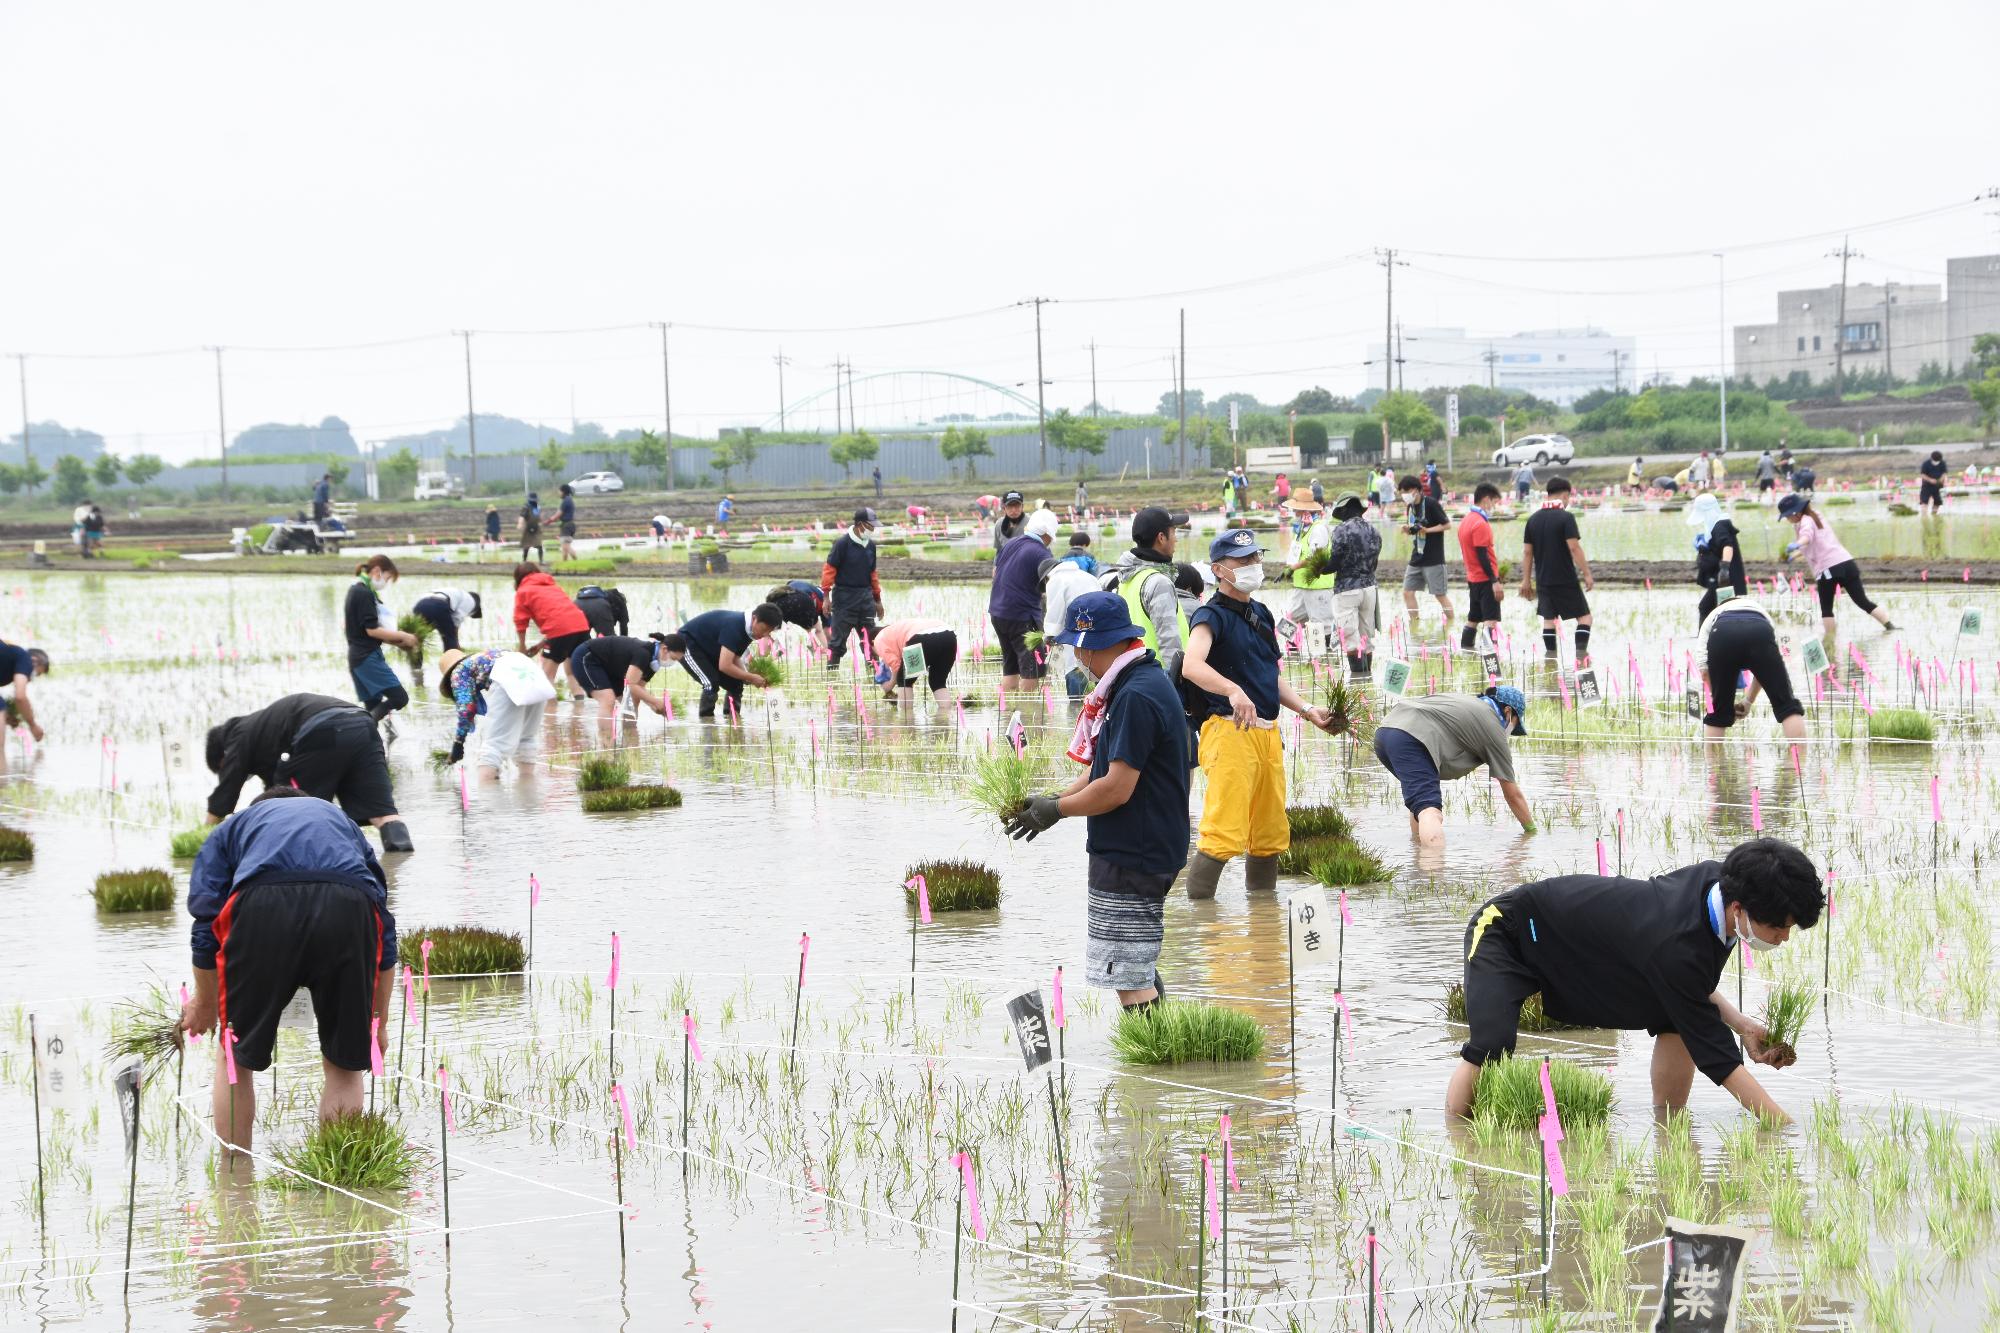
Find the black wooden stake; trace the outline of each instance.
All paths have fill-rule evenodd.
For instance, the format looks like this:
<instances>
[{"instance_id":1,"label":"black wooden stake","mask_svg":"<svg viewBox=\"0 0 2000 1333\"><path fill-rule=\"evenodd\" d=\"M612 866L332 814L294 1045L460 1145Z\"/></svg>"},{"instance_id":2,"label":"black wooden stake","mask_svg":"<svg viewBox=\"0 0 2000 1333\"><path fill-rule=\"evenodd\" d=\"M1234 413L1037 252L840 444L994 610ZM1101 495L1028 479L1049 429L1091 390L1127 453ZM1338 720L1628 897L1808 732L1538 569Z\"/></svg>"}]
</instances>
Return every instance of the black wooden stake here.
<instances>
[{"instance_id":1,"label":"black wooden stake","mask_svg":"<svg viewBox=\"0 0 2000 1333\"><path fill-rule=\"evenodd\" d=\"M439 1101L441 1161L441 1183L445 1231L444 1243L448 1255L451 1242L449 1192L449 1159L448 1152L449 1130L444 1083L445 1067L441 1064L437 1066Z\"/></svg>"},{"instance_id":2,"label":"black wooden stake","mask_svg":"<svg viewBox=\"0 0 2000 1333\"><path fill-rule=\"evenodd\" d=\"M123 1295L129 1299L136 1200L136 1166L139 1147L140 1110L144 1089L144 1074L139 1072L133 1099L130 1156L128 1171L128 1222L125 1243L125 1267L123 1281Z\"/></svg>"}]
</instances>

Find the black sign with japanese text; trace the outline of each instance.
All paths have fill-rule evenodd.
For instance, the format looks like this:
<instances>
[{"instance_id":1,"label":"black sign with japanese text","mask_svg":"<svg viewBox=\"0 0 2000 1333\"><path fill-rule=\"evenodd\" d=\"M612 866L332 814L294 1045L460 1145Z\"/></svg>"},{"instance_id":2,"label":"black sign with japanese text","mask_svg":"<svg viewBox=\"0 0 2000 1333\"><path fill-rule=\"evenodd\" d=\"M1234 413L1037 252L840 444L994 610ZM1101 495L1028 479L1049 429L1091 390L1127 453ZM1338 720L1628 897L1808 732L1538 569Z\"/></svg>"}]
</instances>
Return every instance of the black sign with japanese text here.
<instances>
[{"instance_id":1,"label":"black sign with japanese text","mask_svg":"<svg viewBox=\"0 0 2000 1333\"><path fill-rule=\"evenodd\" d=\"M1700 1225L1668 1217L1665 1272L1662 1298L1653 1328L1658 1333L1733 1333L1736 1327L1739 1279L1750 1233L1740 1228Z\"/></svg>"},{"instance_id":2,"label":"black sign with japanese text","mask_svg":"<svg viewBox=\"0 0 2000 1333\"><path fill-rule=\"evenodd\" d=\"M1007 1012L1027 1070L1032 1072L1049 1063L1052 1057L1050 1035L1041 993L1036 989L1013 998L1007 1002Z\"/></svg>"}]
</instances>

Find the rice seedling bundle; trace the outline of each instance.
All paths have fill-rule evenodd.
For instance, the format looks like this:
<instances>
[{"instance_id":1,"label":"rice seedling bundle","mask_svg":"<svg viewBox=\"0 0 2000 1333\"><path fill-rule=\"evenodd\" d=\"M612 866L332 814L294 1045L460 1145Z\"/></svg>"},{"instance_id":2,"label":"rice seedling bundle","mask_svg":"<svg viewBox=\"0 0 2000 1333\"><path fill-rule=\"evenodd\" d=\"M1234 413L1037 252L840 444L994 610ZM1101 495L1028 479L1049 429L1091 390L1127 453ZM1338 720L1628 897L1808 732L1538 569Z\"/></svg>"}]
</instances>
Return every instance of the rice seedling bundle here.
<instances>
[{"instance_id":1,"label":"rice seedling bundle","mask_svg":"<svg viewBox=\"0 0 2000 1333\"><path fill-rule=\"evenodd\" d=\"M1000 896L1000 878L997 872L980 863L962 860L933 860L919 863L909 867L905 874L904 894L908 903L914 906L917 900L916 889L907 882L920 874L924 877L929 901L934 911L985 910L997 908Z\"/></svg>"},{"instance_id":2,"label":"rice seedling bundle","mask_svg":"<svg viewBox=\"0 0 2000 1333\"><path fill-rule=\"evenodd\" d=\"M525 967L525 952L520 935L472 926L446 926L420 929L401 928L398 937L398 960L407 966L423 967L422 945L427 938L433 945L429 966L431 972L446 975L472 975L518 973Z\"/></svg>"},{"instance_id":3,"label":"rice seedling bundle","mask_svg":"<svg viewBox=\"0 0 2000 1333\"><path fill-rule=\"evenodd\" d=\"M292 1189L317 1188L322 1184L349 1190L406 1190L419 1164L418 1152L408 1140L400 1125L383 1115L357 1113L319 1122L301 1144L276 1149L277 1161L299 1175L276 1173L269 1180L276 1187Z\"/></svg>"},{"instance_id":4,"label":"rice seedling bundle","mask_svg":"<svg viewBox=\"0 0 2000 1333\"><path fill-rule=\"evenodd\" d=\"M437 628L432 622L412 612L401 614L397 621L397 629L414 637L416 641L415 647L404 650L413 667L421 667L430 640L436 636Z\"/></svg>"},{"instance_id":5,"label":"rice seedling bundle","mask_svg":"<svg viewBox=\"0 0 2000 1333\"><path fill-rule=\"evenodd\" d=\"M584 756L580 761L577 778L578 789L586 793L601 790L624 787L630 784L631 776L629 762L616 756L598 754Z\"/></svg>"},{"instance_id":6,"label":"rice seedling bundle","mask_svg":"<svg viewBox=\"0 0 2000 1333\"><path fill-rule=\"evenodd\" d=\"M1546 1013L1540 993L1535 993L1522 1003L1517 1027L1522 1031L1539 1032L1570 1030L1580 1030L1577 1026L1554 1019ZM1465 1023L1465 1006L1463 985L1454 982L1447 990L1444 1005L1444 1015L1449 1021Z\"/></svg>"},{"instance_id":7,"label":"rice seedling bundle","mask_svg":"<svg viewBox=\"0 0 2000 1333\"><path fill-rule=\"evenodd\" d=\"M19 861L32 860L34 855L34 845L31 836L23 831L6 827L0 827L0 861Z\"/></svg>"},{"instance_id":8,"label":"rice seedling bundle","mask_svg":"<svg viewBox=\"0 0 2000 1333\"><path fill-rule=\"evenodd\" d=\"M1390 878L1389 868L1367 848L1350 840L1333 840L1326 844L1309 863L1306 873L1320 884L1329 887L1341 887L1383 882Z\"/></svg>"},{"instance_id":9,"label":"rice seedling bundle","mask_svg":"<svg viewBox=\"0 0 2000 1333\"><path fill-rule=\"evenodd\" d=\"M1161 1001L1142 1012L1124 1011L1110 1039L1116 1053L1128 1062L1147 1065L1255 1060L1263 1053L1264 1032L1250 1016L1226 1007L1189 1002Z\"/></svg>"},{"instance_id":10,"label":"rice seedling bundle","mask_svg":"<svg viewBox=\"0 0 2000 1333\"><path fill-rule=\"evenodd\" d=\"M428 755L428 763L435 772L442 772L447 770L453 765L449 749L431 749Z\"/></svg>"},{"instance_id":11,"label":"rice seedling bundle","mask_svg":"<svg viewBox=\"0 0 2000 1333\"><path fill-rule=\"evenodd\" d=\"M1331 734L1351 734L1364 738L1373 732L1371 703L1363 689L1351 682L1347 674L1337 669L1327 677L1321 701L1331 716L1326 730Z\"/></svg>"},{"instance_id":12,"label":"rice seedling bundle","mask_svg":"<svg viewBox=\"0 0 2000 1333\"><path fill-rule=\"evenodd\" d=\"M1334 855L1339 845L1351 841L1345 837L1330 835L1301 837L1294 834L1286 851L1278 856L1278 869L1283 874L1307 876L1314 861Z\"/></svg>"},{"instance_id":13,"label":"rice seedling bundle","mask_svg":"<svg viewBox=\"0 0 2000 1333\"><path fill-rule=\"evenodd\" d=\"M113 1034L107 1044L107 1054L116 1062L137 1059L148 1072L165 1062L168 1057L180 1051L183 1043L179 1011L171 1009L164 993L156 993L154 1007L128 1005L130 1016Z\"/></svg>"},{"instance_id":14,"label":"rice seedling bundle","mask_svg":"<svg viewBox=\"0 0 2000 1333\"><path fill-rule=\"evenodd\" d=\"M172 907L174 899L174 887L171 875L167 870L150 868L134 871L111 871L97 876L91 893L99 909L110 912L158 911Z\"/></svg>"},{"instance_id":15,"label":"rice seedling bundle","mask_svg":"<svg viewBox=\"0 0 2000 1333\"><path fill-rule=\"evenodd\" d=\"M1340 809L1332 805L1288 806L1287 815L1291 838L1295 843L1303 839L1325 837L1351 839L1354 833L1351 822Z\"/></svg>"},{"instance_id":16,"label":"rice seedling bundle","mask_svg":"<svg viewBox=\"0 0 2000 1333\"><path fill-rule=\"evenodd\" d=\"M1880 708L1867 717L1868 734L1872 738L1930 741L1935 739L1935 723L1931 715L1920 710L1904 708Z\"/></svg>"},{"instance_id":17,"label":"rice seedling bundle","mask_svg":"<svg viewBox=\"0 0 2000 1333\"><path fill-rule=\"evenodd\" d=\"M204 824L194 828L172 834L170 842L171 856L175 859L188 859L196 856L216 826Z\"/></svg>"},{"instance_id":18,"label":"rice seedling bundle","mask_svg":"<svg viewBox=\"0 0 2000 1333\"><path fill-rule=\"evenodd\" d=\"M1795 1055L1795 1045L1816 1007L1818 993L1806 985L1795 983L1772 985L1767 994L1764 1022L1768 1030L1766 1040L1770 1045L1784 1048L1784 1053Z\"/></svg>"},{"instance_id":19,"label":"rice seedling bundle","mask_svg":"<svg viewBox=\"0 0 2000 1333\"><path fill-rule=\"evenodd\" d=\"M1039 775L1035 764L1010 752L984 756L975 763L964 789L965 798L975 806L986 810L1004 821L1024 810L1039 785Z\"/></svg>"},{"instance_id":20,"label":"rice seedling bundle","mask_svg":"<svg viewBox=\"0 0 2000 1333\"><path fill-rule=\"evenodd\" d=\"M744 670L764 678L768 687L781 687L786 679L787 667L784 661L774 655L761 655L744 660Z\"/></svg>"},{"instance_id":21,"label":"rice seedling bundle","mask_svg":"<svg viewBox=\"0 0 2000 1333\"><path fill-rule=\"evenodd\" d=\"M585 812L598 813L677 808L682 804L682 795L676 788L655 784L640 784L587 789L582 794L582 806Z\"/></svg>"},{"instance_id":22,"label":"rice seedling bundle","mask_svg":"<svg viewBox=\"0 0 2000 1333\"><path fill-rule=\"evenodd\" d=\"M1474 1117L1506 1129L1534 1130L1545 1108L1540 1080L1540 1061L1509 1056L1486 1063L1481 1069L1474 1096ZM1596 1124L1606 1121L1612 1098L1612 1083L1601 1073L1559 1060L1550 1061L1551 1082L1564 1126Z\"/></svg>"},{"instance_id":23,"label":"rice seedling bundle","mask_svg":"<svg viewBox=\"0 0 2000 1333\"><path fill-rule=\"evenodd\" d=\"M1046 635L1040 631L1028 631L1023 637L1023 645L1029 652L1039 652L1044 650L1046 645Z\"/></svg>"}]
</instances>

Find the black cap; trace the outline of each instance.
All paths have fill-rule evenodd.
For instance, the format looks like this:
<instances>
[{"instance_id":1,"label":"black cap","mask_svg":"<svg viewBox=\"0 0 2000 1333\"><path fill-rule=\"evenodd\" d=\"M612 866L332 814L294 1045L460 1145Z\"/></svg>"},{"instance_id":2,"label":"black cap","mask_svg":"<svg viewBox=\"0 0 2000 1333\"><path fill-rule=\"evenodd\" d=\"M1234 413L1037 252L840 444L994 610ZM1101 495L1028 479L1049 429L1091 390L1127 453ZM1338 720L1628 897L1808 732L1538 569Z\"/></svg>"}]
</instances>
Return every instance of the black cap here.
<instances>
[{"instance_id":1,"label":"black cap","mask_svg":"<svg viewBox=\"0 0 2000 1333\"><path fill-rule=\"evenodd\" d=\"M1132 522L1131 535L1134 546L1148 550L1161 534L1188 524L1189 518L1186 513L1173 513L1160 506L1150 506L1138 511Z\"/></svg>"},{"instance_id":2,"label":"black cap","mask_svg":"<svg viewBox=\"0 0 2000 1333\"><path fill-rule=\"evenodd\" d=\"M877 514L872 508L862 507L854 511L851 522L855 524L865 524L872 527L877 524Z\"/></svg>"},{"instance_id":3,"label":"black cap","mask_svg":"<svg viewBox=\"0 0 2000 1333\"><path fill-rule=\"evenodd\" d=\"M1016 490L1009 490L1003 494L1001 502L1003 506L1010 504L1024 504L1024 497L1022 493Z\"/></svg>"},{"instance_id":4,"label":"black cap","mask_svg":"<svg viewBox=\"0 0 2000 1333\"><path fill-rule=\"evenodd\" d=\"M1060 562L1059 558L1051 556L1040 561L1037 567L1037 581L1042 584L1046 583L1052 571L1057 567Z\"/></svg>"}]
</instances>

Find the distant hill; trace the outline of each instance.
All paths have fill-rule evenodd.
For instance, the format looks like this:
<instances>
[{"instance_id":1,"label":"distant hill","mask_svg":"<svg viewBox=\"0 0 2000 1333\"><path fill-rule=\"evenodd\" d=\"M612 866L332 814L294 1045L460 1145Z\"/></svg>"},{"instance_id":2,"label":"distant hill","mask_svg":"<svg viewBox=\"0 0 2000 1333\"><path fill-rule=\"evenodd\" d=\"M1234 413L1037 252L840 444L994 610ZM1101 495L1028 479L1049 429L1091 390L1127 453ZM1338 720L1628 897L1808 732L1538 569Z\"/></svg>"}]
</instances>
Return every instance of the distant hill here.
<instances>
[{"instance_id":1,"label":"distant hill","mask_svg":"<svg viewBox=\"0 0 2000 1333\"><path fill-rule=\"evenodd\" d=\"M634 428L611 433L595 423L581 422L571 431L501 415L480 415L476 418L479 451L483 454L506 454L538 451L550 439L566 445L627 444L638 439L641 432ZM469 453L466 423L462 419L448 429L388 438L383 444L386 454L407 447L420 457L442 454L463 457Z\"/></svg>"},{"instance_id":2,"label":"distant hill","mask_svg":"<svg viewBox=\"0 0 2000 1333\"><path fill-rule=\"evenodd\" d=\"M29 431L31 451L36 461L50 468L60 456L72 455L87 462L106 452L103 436L91 431L68 429L53 421L33 423ZM0 461L18 464L21 460L21 435L17 431L0 444Z\"/></svg>"},{"instance_id":3,"label":"distant hill","mask_svg":"<svg viewBox=\"0 0 2000 1333\"><path fill-rule=\"evenodd\" d=\"M230 444L231 453L247 457L272 457L298 455L358 457L360 451L347 423L336 416L329 416L317 425L266 423L253 426L235 435Z\"/></svg>"}]
</instances>

